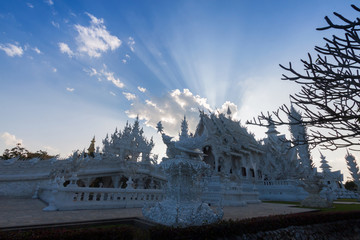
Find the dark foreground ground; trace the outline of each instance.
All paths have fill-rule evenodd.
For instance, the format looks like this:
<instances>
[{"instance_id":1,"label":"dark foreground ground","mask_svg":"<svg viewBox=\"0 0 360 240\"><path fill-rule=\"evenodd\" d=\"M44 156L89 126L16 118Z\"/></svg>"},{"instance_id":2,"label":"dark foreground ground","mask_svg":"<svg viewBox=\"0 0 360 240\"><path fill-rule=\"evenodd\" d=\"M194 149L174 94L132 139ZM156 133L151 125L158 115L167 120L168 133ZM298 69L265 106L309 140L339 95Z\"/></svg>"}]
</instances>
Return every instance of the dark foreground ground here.
<instances>
[{"instance_id":1,"label":"dark foreground ground","mask_svg":"<svg viewBox=\"0 0 360 240\"><path fill-rule=\"evenodd\" d=\"M283 204L273 203L252 204L245 207L229 207L224 209L225 216L223 221L216 224L197 227L181 228L172 228L156 225L148 222L142 218L141 209L121 209L44 212L40 210L47 205L38 200L30 199L12 199L0 198L0 239L49 239L53 240L62 239L162 239L170 240L174 239L356 239L360 239L360 216L359 205L353 204L354 207L337 204L335 208L322 211L310 209L292 207L294 203Z\"/></svg>"}]
</instances>

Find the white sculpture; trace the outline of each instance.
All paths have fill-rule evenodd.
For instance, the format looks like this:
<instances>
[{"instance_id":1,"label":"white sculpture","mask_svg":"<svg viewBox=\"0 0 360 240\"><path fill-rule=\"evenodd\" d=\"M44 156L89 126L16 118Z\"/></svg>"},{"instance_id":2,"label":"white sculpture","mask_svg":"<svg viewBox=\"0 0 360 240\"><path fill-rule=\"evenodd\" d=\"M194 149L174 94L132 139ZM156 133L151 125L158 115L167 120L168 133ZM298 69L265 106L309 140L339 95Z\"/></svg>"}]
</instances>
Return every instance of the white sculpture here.
<instances>
[{"instance_id":1,"label":"white sculpture","mask_svg":"<svg viewBox=\"0 0 360 240\"><path fill-rule=\"evenodd\" d=\"M323 189L325 185L323 183L323 178L320 174L315 173L310 176L301 181L300 180L300 185L309 193L308 197L301 201L301 206L307 207L318 208L328 208L332 206L332 198L328 197L330 198L325 199L320 196L320 193Z\"/></svg>"},{"instance_id":2,"label":"white sculpture","mask_svg":"<svg viewBox=\"0 0 360 240\"><path fill-rule=\"evenodd\" d=\"M218 208L216 213L210 208L208 204L201 202L200 198L201 194L200 183L201 177L205 176L210 167L202 161L202 151L195 149L189 149L188 147L197 145L200 138L189 137L187 133L187 124L185 118L182 123L182 129L179 142L167 141L171 138L163 133L161 123L158 124L158 129L162 134L163 138L168 147L167 151L169 158L164 158L162 163L160 164L165 174L168 181L168 185L165 196L165 200L158 203L151 207L147 206L143 207L143 214L146 219L165 225L185 227L185 226L209 224L217 221L221 219L223 215L222 210Z\"/></svg>"}]
</instances>

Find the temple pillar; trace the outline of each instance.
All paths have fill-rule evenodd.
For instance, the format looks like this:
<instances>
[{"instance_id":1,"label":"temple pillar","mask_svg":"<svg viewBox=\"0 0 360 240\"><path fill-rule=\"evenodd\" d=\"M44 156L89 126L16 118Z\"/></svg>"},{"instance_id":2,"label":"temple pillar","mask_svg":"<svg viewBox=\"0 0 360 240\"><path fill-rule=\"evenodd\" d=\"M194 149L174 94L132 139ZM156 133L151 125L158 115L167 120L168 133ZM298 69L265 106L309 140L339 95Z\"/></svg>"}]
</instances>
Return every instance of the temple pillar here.
<instances>
[{"instance_id":1,"label":"temple pillar","mask_svg":"<svg viewBox=\"0 0 360 240\"><path fill-rule=\"evenodd\" d=\"M113 184L114 188L119 188L119 186L120 176L111 176L111 177Z\"/></svg>"},{"instance_id":2,"label":"temple pillar","mask_svg":"<svg viewBox=\"0 0 360 240\"><path fill-rule=\"evenodd\" d=\"M144 189L145 186L145 182L143 178L141 177L137 179L137 189Z\"/></svg>"},{"instance_id":3,"label":"temple pillar","mask_svg":"<svg viewBox=\"0 0 360 240\"><path fill-rule=\"evenodd\" d=\"M149 185L150 190L151 189L155 189L155 184L152 178L151 181Z\"/></svg>"},{"instance_id":4,"label":"temple pillar","mask_svg":"<svg viewBox=\"0 0 360 240\"><path fill-rule=\"evenodd\" d=\"M134 182L132 180L131 175L126 183L127 185L126 189L134 189L133 186Z\"/></svg>"}]
</instances>

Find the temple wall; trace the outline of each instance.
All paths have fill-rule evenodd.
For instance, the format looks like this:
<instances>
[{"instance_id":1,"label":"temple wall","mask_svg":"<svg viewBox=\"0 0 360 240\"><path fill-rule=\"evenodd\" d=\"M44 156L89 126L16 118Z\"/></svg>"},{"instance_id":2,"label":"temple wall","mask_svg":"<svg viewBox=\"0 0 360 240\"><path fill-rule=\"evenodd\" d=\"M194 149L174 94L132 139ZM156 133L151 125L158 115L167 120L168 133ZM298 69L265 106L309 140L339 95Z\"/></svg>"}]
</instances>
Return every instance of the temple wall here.
<instances>
[{"instance_id":1,"label":"temple wall","mask_svg":"<svg viewBox=\"0 0 360 240\"><path fill-rule=\"evenodd\" d=\"M0 197L24 197L28 198L32 197L35 192L38 185L45 184L49 181L49 178L43 176L42 178L41 176L35 177L29 176L17 177L16 179L12 179L10 178L6 180L3 180L5 176L1 176L0 185Z\"/></svg>"},{"instance_id":2,"label":"temple wall","mask_svg":"<svg viewBox=\"0 0 360 240\"><path fill-rule=\"evenodd\" d=\"M271 181L260 181L257 186L259 192L259 196L260 200L275 201L300 201L306 198L308 194L303 188L297 185L295 181L289 180L275 180Z\"/></svg>"}]
</instances>

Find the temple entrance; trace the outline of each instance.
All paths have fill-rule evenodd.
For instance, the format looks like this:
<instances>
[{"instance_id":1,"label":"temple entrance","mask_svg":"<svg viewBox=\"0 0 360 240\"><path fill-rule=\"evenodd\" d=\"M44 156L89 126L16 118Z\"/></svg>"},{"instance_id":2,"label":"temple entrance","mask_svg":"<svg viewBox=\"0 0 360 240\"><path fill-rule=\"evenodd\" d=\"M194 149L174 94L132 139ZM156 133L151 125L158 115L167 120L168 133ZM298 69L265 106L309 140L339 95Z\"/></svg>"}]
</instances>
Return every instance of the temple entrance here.
<instances>
[{"instance_id":1,"label":"temple entrance","mask_svg":"<svg viewBox=\"0 0 360 240\"><path fill-rule=\"evenodd\" d=\"M205 155L203 159L204 162L210 165L212 170L215 170L215 158L212 152L212 147L208 145L203 148L203 151Z\"/></svg>"},{"instance_id":2,"label":"temple entrance","mask_svg":"<svg viewBox=\"0 0 360 240\"><path fill-rule=\"evenodd\" d=\"M235 175L239 178L240 178L241 174L240 175L241 163L241 158L240 156L236 156L232 155L231 158L231 170L232 170L230 174L234 174Z\"/></svg>"}]
</instances>

